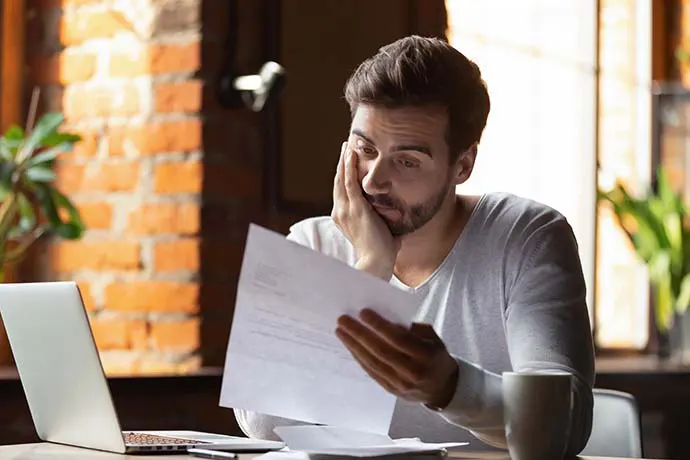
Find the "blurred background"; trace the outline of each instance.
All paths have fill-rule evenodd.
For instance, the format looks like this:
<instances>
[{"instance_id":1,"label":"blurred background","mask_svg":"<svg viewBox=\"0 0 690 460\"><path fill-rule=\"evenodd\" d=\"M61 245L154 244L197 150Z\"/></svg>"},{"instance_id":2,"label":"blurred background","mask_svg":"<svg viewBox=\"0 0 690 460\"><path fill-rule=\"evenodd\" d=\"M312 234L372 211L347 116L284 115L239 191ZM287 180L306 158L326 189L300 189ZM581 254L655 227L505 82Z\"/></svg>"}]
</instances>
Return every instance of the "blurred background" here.
<instances>
[{"instance_id":1,"label":"blurred background","mask_svg":"<svg viewBox=\"0 0 690 460\"><path fill-rule=\"evenodd\" d=\"M35 240L17 262L5 265L5 281L76 280L80 285L100 352L125 427L192 428L231 433L237 430L231 411L217 407L221 368L229 335L235 291L248 223L253 222L284 233L299 218L331 212L331 186L341 140L348 134L349 112L341 93L346 79L358 63L375 53L380 46L408 34L443 37L481 67L493 104L472 178L458 192L507 191L539 200L565 213L576 233L588 288L588 305L597 348L597 386L634 393L642 411L646 457L689 458L682 440L690 434L690 320L684 315L682 281L690 269L690 259L680 247L680 268L655 264L676 250L657 242L650 262L627 234L646 225L664 225L664 214L654 221L657 170L663 167L671 187L685 201L690 193L688 125L690 110L690 0L100 0L3 0L0 9L0 128L9 140L12 125L30 128L30 121L50 111L65 116L59 131L80 135L72 150L55 158L53 183L76 207L86 230L73 239L49 234ZM32 440L35 436L5 338L0 331L0 406L11 408L0 412L0 443ZM640 211L652 209L649 223L633 212L621 221L615 207L597 198L597 191L608 191L617 184L624 185ZM673 280L671 324L658 321L661 304L648 266ZM286 74L267 77L265 63L277 62ZM245 75L258 86L237 90L235 83ZM685 235L685 209L677 211Z\"/></svg>"}]
</instances>

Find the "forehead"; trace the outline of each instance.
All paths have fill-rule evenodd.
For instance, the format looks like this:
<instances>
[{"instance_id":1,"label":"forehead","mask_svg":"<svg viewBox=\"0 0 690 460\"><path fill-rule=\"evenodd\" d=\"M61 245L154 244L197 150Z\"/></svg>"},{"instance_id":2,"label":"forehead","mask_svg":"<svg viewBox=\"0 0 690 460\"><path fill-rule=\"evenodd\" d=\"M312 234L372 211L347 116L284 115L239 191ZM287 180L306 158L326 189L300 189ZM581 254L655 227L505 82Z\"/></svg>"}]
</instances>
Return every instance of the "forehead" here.
<instances>
[{"instance_id":1,"label":"forehead","mask_svg":"<svg viewBox=\"0 0 690 460\"><path fill-rule=\"evenodd\" d=\"M446 109L439 107L418 107L390 108L368 105L359 105L353 117L351 131L358 130L372 137L385 138L391 137L400 138L420 137L430 141L435 140L444 141L448 119Z\"/></svg>"}]
</instances>

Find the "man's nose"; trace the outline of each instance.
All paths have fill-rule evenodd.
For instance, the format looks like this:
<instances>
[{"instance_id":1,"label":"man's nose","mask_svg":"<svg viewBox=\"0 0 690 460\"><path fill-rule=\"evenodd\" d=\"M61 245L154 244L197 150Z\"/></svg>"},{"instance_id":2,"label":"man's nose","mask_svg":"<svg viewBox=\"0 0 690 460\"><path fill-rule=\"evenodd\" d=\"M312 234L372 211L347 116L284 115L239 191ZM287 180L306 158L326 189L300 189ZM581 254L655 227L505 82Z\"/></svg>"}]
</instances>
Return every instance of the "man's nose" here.
<instances>
[{"instance_id":1,"label":"man's nose","mask_svg":"<svg viewBox=\"0 0 690 460\"><path fill-rule=\"evenodd\" d=\"M370 195L374 195L387 194L390 190L390 180L386 170L386 166L379 157L378 159L368 162L366 166L366 173L362 181L362 185L365 192Z\"/></svg>"}]
</instances>

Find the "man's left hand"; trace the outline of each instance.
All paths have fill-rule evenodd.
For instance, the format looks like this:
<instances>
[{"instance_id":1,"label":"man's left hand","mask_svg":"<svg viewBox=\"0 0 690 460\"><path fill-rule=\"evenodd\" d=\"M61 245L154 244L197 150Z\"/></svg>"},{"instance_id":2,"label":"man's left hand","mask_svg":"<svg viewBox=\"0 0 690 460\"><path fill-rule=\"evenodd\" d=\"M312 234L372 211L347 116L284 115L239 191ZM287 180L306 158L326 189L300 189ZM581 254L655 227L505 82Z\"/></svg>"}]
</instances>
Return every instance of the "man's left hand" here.
<instances>
[{"instance_id":1,"label":"man's left hand","mask_svg":"<svg viewBox=\"0 0 690 460\"><path fill-rule=\"evenodd\" d=\"M458 364L447 350L445 345L429 324L414 323L410 329L386 320L372 310L364 309L360 315L360 321L345 314L339 318L336 334L353 356L370 376L389 392L405 400L422 403L434 407L444 408L450 402L454 395L458 377Z\"/></svg>"}]
</instances>

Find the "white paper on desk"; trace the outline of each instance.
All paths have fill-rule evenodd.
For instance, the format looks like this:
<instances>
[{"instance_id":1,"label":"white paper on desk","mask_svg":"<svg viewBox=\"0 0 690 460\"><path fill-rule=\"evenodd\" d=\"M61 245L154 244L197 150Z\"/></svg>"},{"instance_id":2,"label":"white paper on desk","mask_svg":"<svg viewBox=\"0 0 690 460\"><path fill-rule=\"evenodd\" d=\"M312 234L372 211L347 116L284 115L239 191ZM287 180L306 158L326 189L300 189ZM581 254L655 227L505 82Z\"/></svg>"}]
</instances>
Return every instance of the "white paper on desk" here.
<instances>
[{"instance_id":1,"label":"white paper on desk","mask_svg":"<svg viewBox=\"0 0 690 460\"><path fill-rule=\"evenodd\" d=\"M289 450L304 452L313 455L368 457L410 453L425 453L437 452L443 449L448 449L466 446L468 442L430 443L425 443L416 438L392 439L388 436L362 432L329 426L280 426L273 430L284 441Z\"/></svg>"},{"instance_id":2,"label":"white paper on desk","mask_svg":"<svg viewBox=\"0 0 690 460\"><path fill-rule=\"evenodd\" d=\"M393 322L409 325L417 312L419 302L417 297L386 282L348 266L344 263L288 240L281 235L252 224L249 230L237 293L234 317L226 358L220 401L220 406L236 408L308 422L325 424L384 434L388 432L395 404L395 397L388 393L364 372L335 335L337 319L342 314L356 315L367 306Z\"/></svg>"}]
</instances>

